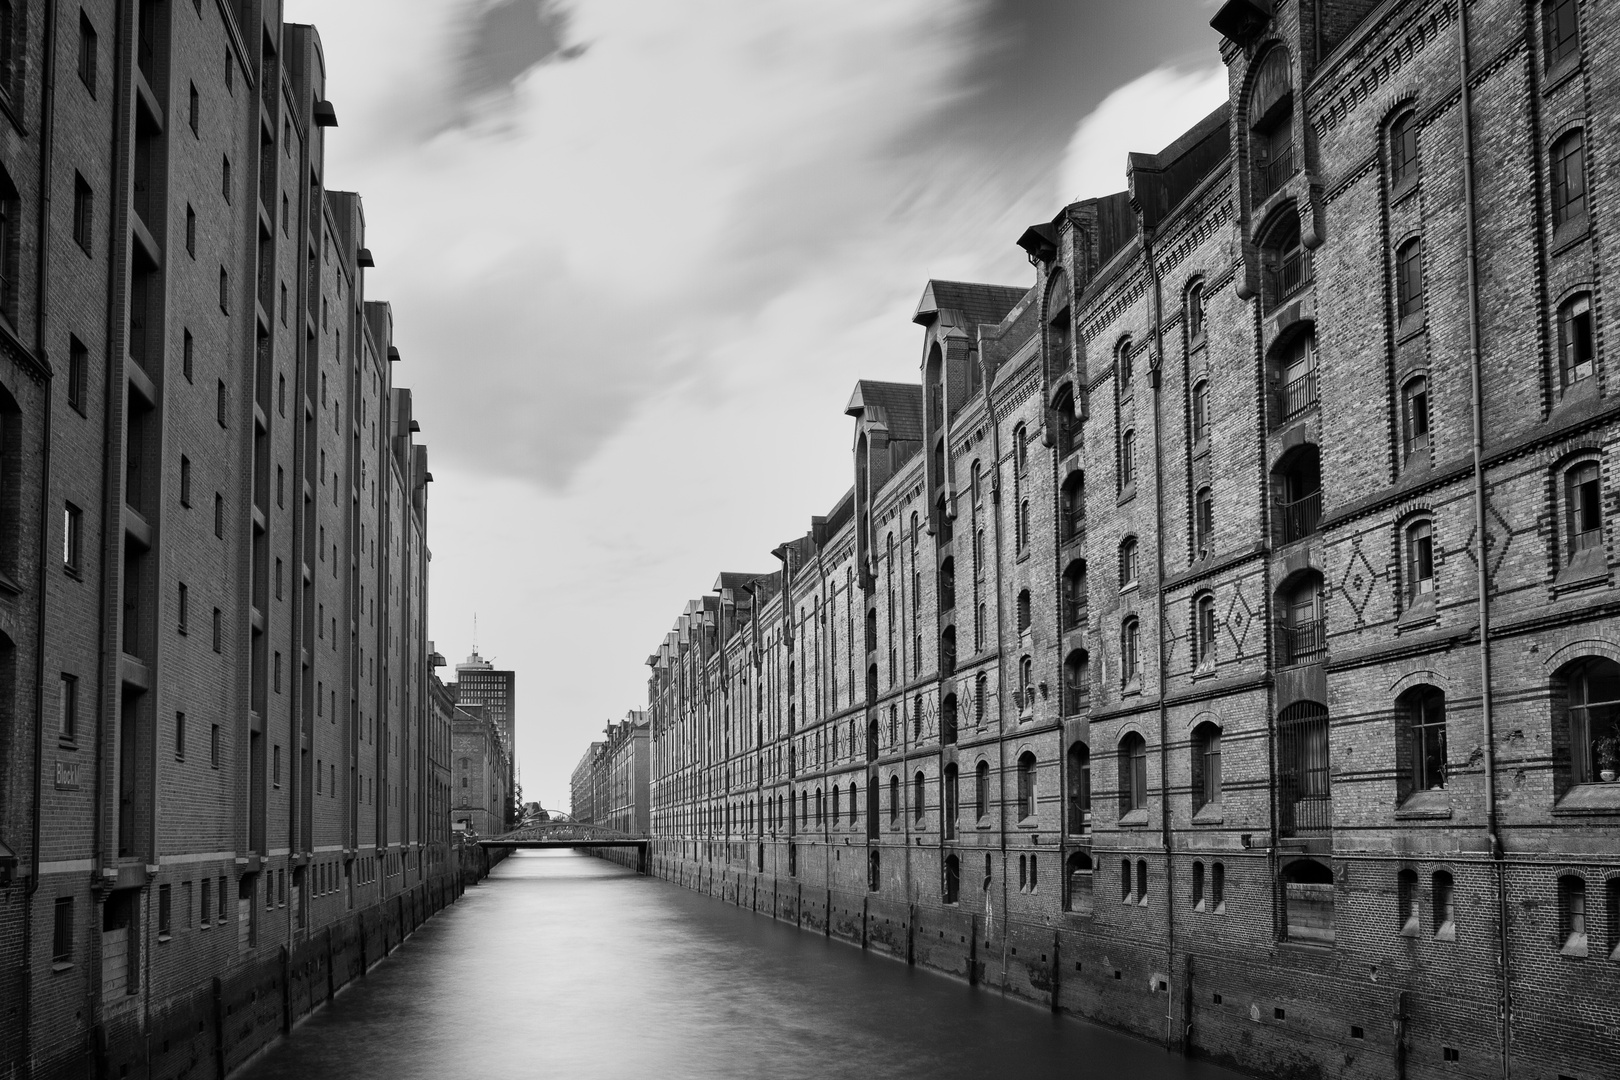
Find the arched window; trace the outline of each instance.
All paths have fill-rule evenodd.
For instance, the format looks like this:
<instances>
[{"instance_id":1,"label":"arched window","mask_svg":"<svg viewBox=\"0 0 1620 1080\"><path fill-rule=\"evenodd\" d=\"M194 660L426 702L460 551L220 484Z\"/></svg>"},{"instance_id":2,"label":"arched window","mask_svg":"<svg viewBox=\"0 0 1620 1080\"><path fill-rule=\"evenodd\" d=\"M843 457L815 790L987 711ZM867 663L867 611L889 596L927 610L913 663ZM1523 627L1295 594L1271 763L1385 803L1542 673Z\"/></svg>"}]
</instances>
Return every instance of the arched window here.
<instances>
[{"instance_id":1,"label":"arched window","mask_svg":"<svg viewBox=\"0 0 1620 1080\"><path fill-rule=\"evenodd\" d=\"M1137 539L1133 536L1126 536L1119 546L1119 581L1122 589L1136 584L1138 576L1138 546Z\"/></svg>"},{"instance_id":2,"label":"arched window","mask_svg":"<svg viewBox=\"0 0 1620 1080\"><path fill-rule=\"evenodd\" d=\"M1126 429L1121 438L1120 459L1120 483L1122 489L1128 489L1134 486L1136 472L1136 436L1134 430Z\"/></svg>"},{"instance_id":3,"label":"arched window","mask_svg":"<svg viewBox=\"0 0 1620 1080\"><path fill-rule=\"evenodd\" d=\"M1202 343L1205 335L1205 302L1203 281L1199 280L1193 282L1187 289L1184 295L1184 305L1189 344L1196 345Z\"/></svg>"},{"instance_id":4,"label":"arched window","mask_svg":"<svg viewBox=\"0 0 1620 1080\"><path fill-rule=\"evenodd\" d=\"M1033 710L1035 702L1033 671L1033 659L1029 656L1022 656L1019 662L1019 678L1018 695L1021 712L1027 714Z\"/></svg>"},{"instance_id":5,"label":"arched window","mask_svg":"<svg viewBox=\"0 0 1620 1080\"><path fill-rule=\"evenodd\" d=\"M1075 559L1065 568L1061 582L1061 594L1062 606L1061 621L1063 630L1071 630L1080 627L1084 621L1087 605L1086 565L1084 560Z\"/></svg>"},{"instance_id":6,"label":"arched window","mask_svg":"<svg viewBox=\"0 0 1620 1080\"><path fill-rule=\"evenodd\" d=\"M1603 657L1586 657L1562 668L1554 680L1553 760L1556 790L1560 796L1578 785L1612 782L1620 770L1620 664Z\"/></svg>"},{"instance_id":7,"label":"arched window","mask_svg":"<svg viewBox=\"0 0 1620 1080\"><path fill-rule=\"evenodd\" d=\"M836 784L832 786L832 825L837 826L842 823L842 798L840 786Z\"/></svg>"},{"instance_id":8,"label":"arched window","mask_svg":"<svg viewBox=\"0 0 1620 1080\"><path fill-rule=\"evenodd\" d=\"M1253 205L1258 206L1282 187L1297 170L1292 135L1292 87L1289 57L1285 49L1278 47L1270 51L1257 68L1249 97L1248 123L1250 130L1250 155L1253 167Z\"/></svg>"},{"instance_id":9,"label":"arched window","mask_svg":"<svg viewBox=\"0 0 1620 1080\"><path fill-rule=\"evenodd\" d=\"M1278 380L1276 423L1286 423L1319 405L1319 380L1313 332L1307 329L1293 333L1273 347L1271 364Z\"/></svg>"},{"instance_id":10,"label":"arched window","mask_svg":"<svg viewBox=\"0 0 1620 1080\"><path fill-rule=\"evenodd\" d=\"M1201 379L1194 384L1191 394L1191 413L1192 437L1196 449L1208 439L1210 415L1209 408L1209 383L1207 379Z\"/></svg>"},{"instance_id":11,"label":"arched window","mask_svg":"<svg viewBox=\"0 0 1620 1080\"><path fill-rule=\"evenodd\" d=\"M1119 388L1120 398L1128 397L1132 394L1134 373L1133 346L1131 339L1127 337L1118 342L1115 350L1116 372Z\"/></svg>"},{"instance_id":12,"label":"arched window","mask_svg":"<svg viewBox=\"0 0 1620 1080\"><path fill-rule=\"evenodd\" d=\"M1012 436L1012 446L1015 476L1023 476L1027 466L1027 438L1026 427L1022 424L1018 424L1014 429Z\"/></svg>"},{"instance_id":13,"label":"arched window","mask_svg":"<svg viewBox=\"0 0 1620 1080\"><path fill-rule=\"evenodd\" d=\"M1587 204L1584 175L1584 134L1580 129L1567 134L1554 143L1550 157L1550 171L1553 225L1555 230L1567 226L1583 226L1587 212Z\"/></svg>"},{"instance_id":14,"label":"arched window","mask_svg":"<svg viewBox=\"0 0 1620 1080\"><path fill-rule=\"evenodd\" d=\"M955 694L949 694L941 701L940 722L940 740L942 744L947 745L956 744L958 731L958 709L957 698Z\"/></svg>"},{"instance_id":15,"label":"arched window","mask_svg":"<svg viewBox=\"0 0 1620 1080\"><path fill-rule=\"evenodd\" d=\"M918 695L913 698L912 721L912 734L913 740L920 740L922 732L924 713L923 697Z\"/></svg>"},{"instance_id":16,"label":"arched window","mask_svg":"<svg viewBox=\"0 0 1620 1080\"><path fill-rule=\"evenodd\" d=\"M868 856L868 890L874 892L879 891L881 881L880 864L880 852L876 850L870 850Z\"/></svg>"},{"instance_id":17,"label":"arched window","mask_svg":"<svg viewBox=\"0 0 1620 1080\"><path fill-rule=\"evenodd\" d=\"M1418 879L1416 872L1410 869L1403 869L1398 872L1396 896L1397 903L1396 922L1400 936L1413 937L1418 936L1420 919L1419 914Z\"/></svg>"},{"instance_id":18,"label":"arched window","mask_svg":"<svg viewBox=\"0 0 1620 1080\"><path fill-rule=\"evenodd\" d=\"M1543 0L1541 15L1546 69L1550 70L1579 56L1580 43L1577 0Z\"/></svg>"},{"instance_id":19,"label":"arched window","mask_svg":"<svg viewBox=\"0 0 1620 1080\"><path fill-rule=\"evenodd\" d=\"M954 558L947 557L940 563L939 578L939 590L940 594L939 603L941 610L948 610L955 607L955 585Z\"/></svg>"},{"instance_id":20,"label":"arched window","mask_svg":"<svg viewBox=\"0 0 1620 1080\"><path fill-rule=\"evenodd\" d=\"M976 724L982 723L985 713L986 700L988 695L988 680L986 675L981 672L975 676L975 689L973 705L975 720Z\"/></svg>"},{"instance_id":21,"label":"arched window","mask_svg":"<svg viewBox=\"0 0 1620 1080\"><path fill-rule=\"evenodd\" d=\"M1433 554L1433 523L1426 518L1410 523L1405 529L1406 567L1406 590L1408 603L1414 606L1424 603L1432 603L1435 584Z\"/></svg>"},{"instance_id":22,"label":"arched window","mask_svg":"<svg viewBox=\"0 0 1620 1080\"><path fill-rule=\"evenodd\" d=\"M1317 533L1321 513L1321 480L1319 447L1312 443L1303 443L1280 458L1274 473L1281 542L1287 545Z\"/></svg>"},{"instance_id":23,"label":"arched window","mask_svg":"<svg viewBox=\"0 0 1620 1080\"><path fill-rule=\"evenodd\" d=\"M1310 253L1303 247L1297 207L1289 205L1281 208L1274 223L1266 230L1259 246L1263 295L1265 310L1271 311L1313 282L1313 269Z\"/></svg>"},{"instance_id":24,"label":"arched window","mask_svg":"<svg viewBox=\"0 0 1620 1080\"><path fill-rule=\"evenodd\" d=\"M1567 543L1566 548L1566 562L1573 562L1586 552L1602 548L1602 490L1600 469L1597 461L1581 461L1567 469L1564 476L1563 488Z\"/></svg>"},{"instance_id":25,"label":"arched window","mask_svg":"<svg viewBox=\"0 0 1620 1080\"><path fill-rule=\"evenodd\" d=\"M1031 543L1031 511L1029 499L1024 499L1019 502L1018 517L1016 524L1016 537L1020 551Z\"/></svg>"},{"instance_id":26,"label":"arched window","mask_svg":"<svg viewBox=\"0 0 1620 1080\"><path fill-rule=\"evenodd\" d=\"M1211 882L1210 897L1215 913L1223 913L1225 909L1224 904L1224 863L1216 862L1211 865L1210 884Z\"/></svg>"},{"instance_id":27,"label":"arched window","mask_svg":"<svg viewBox=\"0 0 1620 1080\"><path fill-rule=\"evenodd\" d=\"M1593 330L1591 303L1589 294L1583 293L1566 300L1560 307L1558 313L1558 339L1560 384L1565 390L1591 376L1595 371L1595 338Z\"/></svg>"},{"instance_id":28,"label":"arched window","mask_svg":"<svg viewBox=\"0 0 1620 1080\"><path fill-rule=\"evenodd\" d=\"M977 820L982 821L989 817L990 807L990 791L989 766L987 761L980 760L975 767L975 812Z\"/></svg>"},{"instance_id":29,"label":"arched window","mask_svg":"<svg viewBox=\"0 0 1620 1080\"><path fill-rule=\"evenodd\" d=\"M1146 811L1148 791L1146 745L1143 736L1135 732L1128 732L1119 742L1119 757L1121 805L1120 812L1122 816L1133 811Z\"/></svg>"},{"instance_id":30,"label":"arched window","mask_svg":"<svg viewBox=\"0 0 1620 1080\"><path fill-rule=\"evenodd\" d=\"M1586 899L1586 881L1573 873L1558 877L1559 927L1559 936L1562 942L1560 951L1565 955L1578 956L1588 956L1588 937Z\"/></svg>"},{"instance_id":31,"label":"arched window","mask_svg":"<svg viewBox=\"0 0 1620 1080\"><path fill-rule=\"evenodd\" d=\"M1192 878L1191 899L1194 911L1205 911L1205 868L1202 861L1195 860L1192 865Z\"/></svg>"},{"instance_id":32,"label":"arched window","mask_svg":"<svg viewBox=\"0 0 1620 1080\"><path fill-rule=\"evenodd\" d=\"M1455 940L1456 933L1455 916L1455 889L1453 877L1447 870L1436 870L1432 877L1432 890L1434 937L1438 940Z\"/></svg>"},{"instance_id":33,"label":"arched window","mask_svg":"<svg viewBox=\"0 0 1620 1080\"><path fill-rule=\"evenodd\" d=\"M957 904L960 897L960 882L961 878L959 857L953 853L947 856L944 862L943 885L943 902L947 904Z\"/></svg>"},{"instance_id":34,"label":"arched window","mask_svg":"<svg viewBox=\"0 0 1620 1080\"><path fill-rule=\"evenodd\" d=\"M1092 858L1087 852L1075 852L1069 856L1066 865L1067 894L1066 901L1066 909L1073 913L1085 915L1094 914L1094 875Z\"/></svg>"},{"instance_id":35,"label":"arched window","mask_svg":"<svg viewBox=\"0 0 1620 1080\"><path fill-rule=\"evenodd\" d=\"M1140 640L1140 622L1135 616L1129 616L1122 622L1120 638L1120 661L1122 682L1127 685L1137 682L1140 678L1139 660Z\"/></svg>"},{"instance_id":36,"label":"arched window","mask_svg":"<svg viewBox=\"0 0 1620 1080\"><path fill-rule=\"evenodd\" d=\"M1121 902L1130 904L1133 900L1133 863L1128 859L1122 859L1120 868Z\"/></svg>"},{"instance_id":37,"label":"arched window","mask_svg":"<svg viewBox=\"0 0 1620 1080\"><path fill-rule=\"evenodd\" d=\"M1389 145L1391 188L1399 192L1417 179L1419 167L1418 128L1414 111L1408 110L1397 117L1390 126L1388 139Z\"/></svg>"},{"instance_id":38,"label":"arched window","mask_svg":"<svg viewBox=\"0 0 1620 1080\"><path fill-rule=\"evenodd\" d=\"M919 771L914 775L913 788L913 813L914 821L920 824L924 818L926 803L926 780L923 772Z\"/></svg>"},{"instance_id":39,"label":"arched window","mask_svg":"<svg viewBox=\"0 0 1620 1080\"><path fill-rule=\"evenodd\" d=\"M1016 600L1017 628L1020 633L1024 633L1030 631L1032 618L1031 607L1031 596L1029 590L1025 589L1019 592Z\"/></svg>"},{"instance_id":40,"label":"arched window","mask_svg":"<svg viewBox=\"0 0 1620 1080\"><path fill-rule=\"evenodd\" d=\"M818 787L815 794L815 821L818 826L825 824L825 811L823 790Z\"/></svg>"},{"instance_id":41,"label":"arched window","mask_svg":"<svg viewBox=\"0 0 1620 1080\"><path fill-rule=\"evenodd\" d=\"M955 672L957 658L955 628L951 626L946 628L941 637L939 664L941 677L950 675Z\"/></svg>"},{"instance_id":42,"label":"arched window","mask_svg":"<svg viewBox=\"0 0 1620 1080\"><path fill-rule=\"evenodd\" d=\"M1034 818L1036 811L1036 760L1033 753L1026 751L1019 758L1017 764L1017 784L1018 814L1020 821Z\"/></svg>"},{"instance_id":43,"label":"arched window","mask_svg":"<svg viewBox=\"0 0 1620 1080\"><path fill-rule=\"evenodd\" d=\"M0 165L0 312L16 326L18 321L18 290L20 261L19 194L9 174ZM0 29L0 48L11 49L14 26L10 25L11 4L7 3L0 7L0 15L7 16L7 25ZM14 61L0 62L0 82L9 92L13 82Z\"/></svg>"},{"instance_id":44,"label":"arched window","mask_svg":"<svg viewBox=\"0 0 1620 1080\"><path fill-rule=\"evenodd\" d=\"M1204 486L1197 491L1194 501L1194 548L1197 558L1206 558L1211 551L1214 525L1214 499L1212 487Z\"/></svg>"},{"instance_id":45,"label":"arched window","mask_svg":"<svg viewBox=\"0 0 1620 1080\"><path fill-rule=\"evenodd\" d=\"M1445 694L1433 686L1418 686L1406 691L1397 701L1397 801L1404 802L1415 793L1444 790L1447 778L1447 762Z\"/></svg>"},{"instance_id":46,"label":"arched window","mask_svg":"<svg viewBox=\"0 0 1620 1080\"><path fill-rule=\"evenodd\" d=\"M890 776L889 789L889 814L891 825L898 824L901 810L901 784L898 773Z\"/></svg>"},{"instance_id":47,"label":"arched window","mask_svg":"<svg viewBox=\"0 0 1620 1080\"><path fill-rule=\"evenodd\" d=\"M1195 812L1207 806L1219 807L1221 799L1221 729L1213 722L1204 722L1194 729L1192 736L1192 783Z\"/></svg>"},{"instance_id":48,"label":"arched window","mask_svg":"<svg viewBox=\"0 0 1620 1080\"><path fill-rule=\"evenodd\" d=\"M1080 714L1089 705L1089 661L1088 654L1083 648L1070 651L1064 662L1063 711L1064 716L1072 716Z\"/></svg>"},{"instance_id":49,"label":"arched window","mask_svg":"<svg viewBox=\"0 0 1620 1080\"><path fill-rule=\"evenodd\" d=\"M1401 391L1403 450L1406 457L1428 448L1430 427L1429 390L1426 377L1418 374L1403 384Z\"/></svg>"},{"instance_id":50,"label":"arched window","mask_svg":"<svg viewBox=\"0 0 1620 1080\"><path fill-rule=\"evenodd\" d=\"M959 814L959 797L958 768L955 763L946 764L943 775L943 815L942 826L945 840L956 840Z\"/></svg>"},{"instance_id":51,"label":"arched window","mask_svg":"<svg viewBox=\"0 0 1620 1080\"><path fill-rule=\"evenodd\" d=\"M1395 254L1397 319L1403 324L1421 319L1425 309L1423 261L1421 238L1413 238L1400 246Z\"/></svg>"},{"instance_id":52,"label":"arched window","mask_svg":"<svg viewBox=\"0 0 1620 1080\"><path fill-rule=\"evenodd\" d=\"M1300 860L1290 864L1283 870L1286 934L1289 939L1313 943L1331 943L1334 939L1334 889L1331 871L1322 863L1312 860Z\"/></svg>"},{"instance_id":53,"label":"arched window","mask_svg":"<svg viewBox=\"0 0 1620 1080\"><path fill-rule=\"evenodd\" d=\"M1084 743L1076 742L1069 749L1066 756L1067 774L1067 802L1068 830L1071 835L1083 835L1091 830L1091 801L1089 747Z\"/></svg>"},{"instance_id":54,"label":"arched window","mask_svg":"<svg viewBox=\"0 0 1620 1080\"><path fill-rule=\"evenodd\" d=\"M1194 604L1194 615L1193 638L1195 663L1200 669L1211 667L1216 663L1217 657L1216 614L1215 599L1212 593L1205 593L1197 597Z\"/></svg>"},{"instance_id":55,"label":"arched window","mask_svg":"<svg viewBox=\"0 0 1620 1080\"><path fill-rule=\"evenodd\" d=\"M852 828L860 822L860 788L858 782L852 782L849 789L849 823Z\"/></svg>"},{"instance_id":56,"label":"arched window","mask_svg":"<svg viewBox=\"0 0 1620 1080\"><path fill-rule=\"evenodd\" d=\"M1279 828L1282 836L1326 835L1331 827L1331 803L1328 711L1321 703L1307 701L1288 706L1278 717L1278 796Z\"/></svg>"}]
</instances>

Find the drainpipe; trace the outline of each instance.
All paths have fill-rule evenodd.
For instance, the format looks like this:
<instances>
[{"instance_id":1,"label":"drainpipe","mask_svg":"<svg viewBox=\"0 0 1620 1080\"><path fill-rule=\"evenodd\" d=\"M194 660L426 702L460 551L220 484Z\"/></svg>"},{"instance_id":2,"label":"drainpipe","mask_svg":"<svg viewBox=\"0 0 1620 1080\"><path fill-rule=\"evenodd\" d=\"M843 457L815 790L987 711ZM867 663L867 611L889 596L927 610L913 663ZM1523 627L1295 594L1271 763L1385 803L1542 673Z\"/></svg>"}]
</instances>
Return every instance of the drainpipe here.
<instances>
[{"instance_id":1,"label":"drainpipe","mask_svg":"<svg viewBox=\"0 0 1620 1080\"><path fill-rule=\"evenodd\" d=\"M1486 480L1484 472L1484 424L1479 317L1477 223L1474 178L1475 164L1471 109L1467 0L1459 0L1457 24L1463 152L1464 207L1471 389L1472 446L1475 521L1477 617L1479 622L1479 651L1487 832L1497 891L1499 998L1499 1037L1503 1080L1511 1076L1510 1041L1511 1031L1511 949L1505 876L1504 851L1500 834L1495 785L1494 729L1489 636L1489 571L1487 563Z\"/></svg>"},{"instance_id":2,"label":"drainpipe","mask_svg":"<svg viewBox=\"0 0 1620 1080\"><path fill-rule=\"evenodd\" d=\"M986 406L992 443L992 460L995 467L990 470L991 495L994 512L990 515L993 528L995 556L996 634L998 666L997 709L996 718L998 735L1004 735L1003 687L1006 679L1004 643L1003 564L1003 532L1001 516L1001 470L1002 451L999 426L995 421L991 380L994 373L987 361L987 353L981 336L979 347L979 361L983 368ZM1006 980L1008 882L1007 878L1006 781L1006 739L997 737L999 811L997 815L1000 850L1003 858L1002 873L1003 952L1002 967L1002 985L1005 992ZM982 890L988 896L990 883L987 879ZM988 916L985 924L987 937L990 928Z\"/></svg>"},{"instance_id":3,"label":"drainpipe","mask_svg":"<svg viewBox=\"0 0 1620 1080\"><path fill-rule=\"evenodd\" d=\"M49 496L51 434L54 380L49 374L45 383L43 445L41 469L36 600L35 670L31 812L30 871L24 894L23 949L24 1011L22 1022L22 1060L29 1076L32 1053L33 902L39 886L42 796L44 713L46 576L50 553ZM46 342L49 232L53 154L55 39L56 12L54 0L47 0L43 9L44 31L41 97L39 193L40 205L38 233L34 351L36 359L49 370Z\"/></svg>"},{"instance_id":4,"label":"drainpipe","mask_svg":"<svg viewBox=\"0 0 1620 1080\"><path fill-rule=\"evenodd\" d=\"M1159 754L1161 770L1160 795L1161 840L1166 872L1165 902L1167 942L1165 1041L1167 1050L1174 1046L1173 996L1168 981L1175 969L1174 879L1170 822L1167 693L1167 666L1165 644L1165 576L1161 439L1159 435L1163 352L1162 331L1162 284L1154 259L1152 228L1144 226L1142 236L1144 260L1151 287L1153 330L1149 373L1152 396L1154 444L1154 518L1156 573L1157 693L1158 698Z\"/></svg>"}]
</instances>

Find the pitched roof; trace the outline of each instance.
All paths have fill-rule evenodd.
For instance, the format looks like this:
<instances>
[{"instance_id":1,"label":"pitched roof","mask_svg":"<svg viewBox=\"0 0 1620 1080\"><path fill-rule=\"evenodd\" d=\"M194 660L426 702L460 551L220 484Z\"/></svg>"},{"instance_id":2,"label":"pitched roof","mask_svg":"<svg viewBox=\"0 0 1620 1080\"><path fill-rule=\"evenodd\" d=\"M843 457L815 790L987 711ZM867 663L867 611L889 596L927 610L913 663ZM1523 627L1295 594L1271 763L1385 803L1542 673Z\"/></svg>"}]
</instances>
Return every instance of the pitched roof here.
<instances>
[{"instance_id":1,"label":"pitched roof","mask_svg":"<svg viewBox=\"0 0 1620 1080\"><path fill-rule=\"evenodd\" d=\"M927 284L913 317L915 323L928 326L941 312L950 311L960 313L959 325L974 326L982 323L994 325L1000 322L1028 291L1027 287L931 280Z\"/></svg>"},{"instance_id":2,"label":"pitched roof","mask_svg":"<svg viewBox=\"0 0 1620 1080\"><path fill-rule=\"evenodd\" d=\"M846 415L859 417L868 413L872 420L884 423L888 427L890 441L921 441L924 436L924 406L923 391L920 384L885 382L859 379L846 410Z\"/></svg>"}]
</instances>

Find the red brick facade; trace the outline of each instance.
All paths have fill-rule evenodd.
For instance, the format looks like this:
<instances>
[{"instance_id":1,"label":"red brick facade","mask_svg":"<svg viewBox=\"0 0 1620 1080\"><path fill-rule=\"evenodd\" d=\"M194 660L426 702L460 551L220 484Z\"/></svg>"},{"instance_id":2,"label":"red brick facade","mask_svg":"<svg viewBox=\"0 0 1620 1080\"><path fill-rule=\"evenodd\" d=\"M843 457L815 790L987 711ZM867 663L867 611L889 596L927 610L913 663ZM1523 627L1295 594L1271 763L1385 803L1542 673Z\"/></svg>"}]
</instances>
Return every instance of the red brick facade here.
<instances>
[{"instance_id":1,"label":"red brick facade","mask_svg":"<svg viewBox=\"0 0 1620 1080\"><path fill-rule=\"evenodd\" d=\"M1620 628L1615 621L1616 526L1602 262L1616 147L1616 15L1591 1L1472 0L1463 14L1455 0L1229 0L1215 18L1231 80L1229 103L1158 154L1131 154L1122 194L1073 204L1020 238L1037 274L1018 288L929 282L919 306L921 385L857 384L852 492L778 552L774 572L724 574L649 657L656 873L816 929L1055 1005L1263 1075L1605 1077L1620 1074L1620 780Z\"/></svg>"},{"instance_id":2,"label":"red brick facade","mask_svg":"<svg viewBox=\"0 0 1620 1080\"><path fill-rule=\"evenodd\" d=\"M326 970L328 991L411 926L454 895L459 872L449 845L449 724L432 722L426 625L426 450L414 441L409 391L394 386L390 309L364 297L365 234L359 197L324 189L325 61L313 27L283 24L277 2L11 2L4 27L13 61L0 94L0 168L6 176L0 336L0 841L16 858L0 860L0 1075L180 1075L203 1038L180 1040L201 1001L253 1002L256 990ZM209 1013L219 1069L260 1045L255 1019L240 1030ZM303 984L263 1031L307 1010L316 992Z\"/></svg>"}]
</instances>

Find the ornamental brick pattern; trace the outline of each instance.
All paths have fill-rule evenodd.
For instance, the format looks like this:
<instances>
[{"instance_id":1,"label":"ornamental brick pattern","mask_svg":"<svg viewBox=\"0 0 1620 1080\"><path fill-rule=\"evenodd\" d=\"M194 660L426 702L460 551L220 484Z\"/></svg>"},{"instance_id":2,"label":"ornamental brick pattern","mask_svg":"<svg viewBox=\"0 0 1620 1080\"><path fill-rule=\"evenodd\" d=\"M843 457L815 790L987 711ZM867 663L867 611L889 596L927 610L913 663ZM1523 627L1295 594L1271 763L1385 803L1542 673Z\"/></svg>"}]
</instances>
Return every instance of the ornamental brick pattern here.
<instances>
[{"instance_id":1,"label":"ornamental brick pattern","mask_svg":"<svg viewBox=\"0 0 1620 1080\"><path fill-rule=\"evenodd\" d=\"M1214 19L1230 76L1230 102L1160 152L1130 155L1122 194L1073 203L1020 237L1036 276L1016 287L929 281L914 318L923 331L919 384L857 383L852 490L761 572L724 572L649 656L654 871L672 880L904 959L1009 990L1263 1075L1608 1077L1620 1070L1620 781L1612 780L1620 693L1612 448L1603 262L1617 118L1616 15L1592 2L1229 0Z\"/></svg>"}]
</instances>

